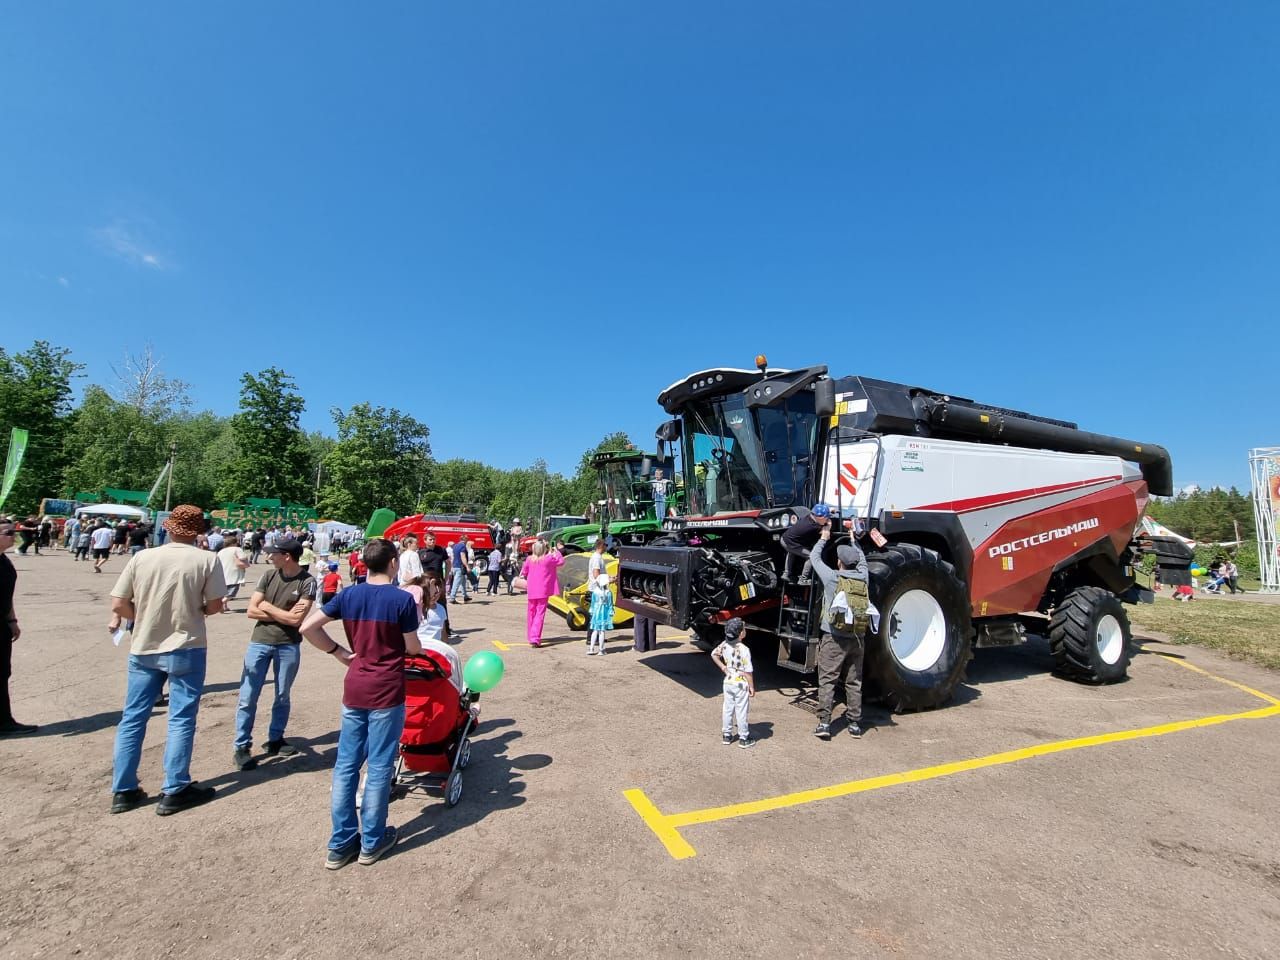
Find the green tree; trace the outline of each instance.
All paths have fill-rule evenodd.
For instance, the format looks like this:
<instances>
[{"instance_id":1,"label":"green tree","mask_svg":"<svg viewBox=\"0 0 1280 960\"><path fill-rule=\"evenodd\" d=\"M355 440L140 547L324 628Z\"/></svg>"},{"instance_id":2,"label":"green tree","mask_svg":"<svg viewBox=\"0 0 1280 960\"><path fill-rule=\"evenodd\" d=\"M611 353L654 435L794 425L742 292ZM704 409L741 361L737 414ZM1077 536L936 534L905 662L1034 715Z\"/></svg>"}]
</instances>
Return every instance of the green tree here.
<instances>
[{"instance_id":1,"label":"green tree","mask_svg":"<svg viewBox=\"0 0 1280 960\"><path fill-rule=\"evenodd\" d=\"M171 419L168 424L167 438L176 444L176 457L173 471L171 504L186 503L211 508L219 502L216 496L219 479L239 456L231 418L220 417L207 410L194 414L182 414ZM163 505L165 491L161 490L152 505Z\"/></svg>"},{"instance_id":2,"label":"green tree","mask_svg":"<svg viewBox=\"0 0 1280 960\"><path fill-rule=\"evenodd\" d=\"M69 359L71 350L51 346L47 341L38 340L25 352L10 355L0 347L0 462L6 462L12 427L25 428L29 433L27 449L14 486L4 508L17 513L29 513L35 510L41 497L57 495L62 487L66 463L65 436L72 420L72 382L83 366Z\"/></svg>"},{"instance_id":3,"label":"green tree","mask_svg":"<svg viewBox=\"0 0 1280 960\"><path fill-rule=\"evenodd\" d=\"M321 514L349 523L364 524L376 508L387 507L402 515L410 514L431 466L429 427L393 408L373 407L366 402L354 406L347 412L335 407L332 412L338 433L337 440L324 458L319 508Z\"/></svg>"},{"instance_id":4,"label":"green tree","mask_svg":"<svg viewBox=\"0 0 1280 960\"><path fill-rule=\"evenodd\" d=\"M1148 512L1153 518L1186 537L1200 541L1216 542L1254 539L1256 535L1251 499L1233 487L1227 491L1217 488L1181 494L1173 498L1156 498L1148 505Z\"/></svg>"},{"instance_id":5,"label":"green tree","mask_svg":"<svg viewBox=\"0 0 1280 960\"><path fill-rule=\"evenodd\" d=\"M435 464L431 472L429 487L423 491L421 506L424 512L454 513L473 513L484 518L488 518L490 506L496 494L497 481L501 471L477 461L456 458Z\"/></svg>"},{"instance_id":6,"label":"green tree","mask_svg":"<svg viewBox=\"0 0 1280 960\"><path fill-rule=\"evenodd\" d=\"M166 423L150 410L114 400L101 386L92 385L86 388L85 395L66 433L64 444L68 464L64 474L63 490L69 497L80 491L97 491L107 486L135 490L149 490L159 475L168 456Z\"/></svg>"},{"instance_id":7,"label":"green tree","mask_svg":"<svg viewBox=\"0 0 1280 960\"><path fill-rule=\"evenodd\" d=\"M221 471L215 491L218 501L238 502L249 496L278 498L287 503L309 503L313 495L315 466L307 436L298 424L306 403L298 393L292 376L272 366L256 375L245 372L241 379L240 410L231 420L236 455Z\"/></svg>"}]
</instances>

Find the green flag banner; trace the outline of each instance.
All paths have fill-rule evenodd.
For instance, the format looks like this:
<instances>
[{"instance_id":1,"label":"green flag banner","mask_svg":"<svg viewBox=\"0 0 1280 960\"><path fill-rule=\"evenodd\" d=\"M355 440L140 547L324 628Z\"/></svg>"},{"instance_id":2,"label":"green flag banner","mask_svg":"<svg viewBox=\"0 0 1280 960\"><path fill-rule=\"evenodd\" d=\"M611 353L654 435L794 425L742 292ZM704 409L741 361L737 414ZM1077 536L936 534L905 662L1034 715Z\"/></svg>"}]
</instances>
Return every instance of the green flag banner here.
<instances>
[{"instance_id":1,"label":"green flag banner","mask_svg":"<svg viewBox=\"0 0 1280 960\"><path fill-rule=\"evenodd\" d=\"M16 480L27 445L28 439L28 431L20 428L12 428L2 486L0 486L0 507L2 507Z\"/></svg>"}]
</instances>

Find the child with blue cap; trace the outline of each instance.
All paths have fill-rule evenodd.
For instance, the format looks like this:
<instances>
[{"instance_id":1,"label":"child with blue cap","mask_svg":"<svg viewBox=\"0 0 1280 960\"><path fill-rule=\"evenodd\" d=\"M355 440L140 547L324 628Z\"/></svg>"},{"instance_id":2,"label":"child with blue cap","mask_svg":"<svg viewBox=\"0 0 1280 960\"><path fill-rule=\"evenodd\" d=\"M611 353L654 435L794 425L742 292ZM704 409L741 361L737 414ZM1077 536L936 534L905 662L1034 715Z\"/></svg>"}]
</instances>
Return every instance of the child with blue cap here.
<instances>
[{"instance_id":1,"label":"child with blue cap","mask_svg":"<svg viewBox=\"0 0 1280 960\"><path fill-rule=\"evenodd\" d=\"M751 748L757 744L750 736L748 718L749 701L755 694L751 653L744 642L745 624L743 620L735 617L725 622L725 639L712 653L712 658L723 674L722 743L730 746L734 741L734 725L736 721L738 743L741 748Z\"/></svg>"}]
</instances>

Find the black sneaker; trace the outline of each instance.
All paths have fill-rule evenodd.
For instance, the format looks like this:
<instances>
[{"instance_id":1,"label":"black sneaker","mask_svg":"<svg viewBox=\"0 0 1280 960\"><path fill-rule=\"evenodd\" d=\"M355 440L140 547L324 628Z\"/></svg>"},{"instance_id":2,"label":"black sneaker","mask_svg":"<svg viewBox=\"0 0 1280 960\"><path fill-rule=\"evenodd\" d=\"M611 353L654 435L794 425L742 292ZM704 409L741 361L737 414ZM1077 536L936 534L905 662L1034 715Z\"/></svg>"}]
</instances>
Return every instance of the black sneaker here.
<instances>
[{"instance_id":1,"label":"black sneaker","mask_svg":"<svg viewBox=\"0 0 1280 960\"><path fill-rule=\"evenodd\" d=\"M289 757L297 755L301 750L284 739L275 741L270 741L265 745L265 749L268 756L276 756Z\"/></svg>"},{"instance_id":2,"label":"black sneaker","mask_svg":"<svg viewBox=\"0 0 1280 960\"><path fill-rule=\"evenodd\" d=\"M741 748L751 748L757 745L757 741L749 736L739 739L738 744Z\"/></svg>"},{"instance_id":3,"label":"black sneaker","mask_svg":"<svg viewBox=\"0 0 1280 960\"><path fill-rule=\"evenodd\" d=\"M257 765L257 761L253 756L249 747L237 747L234 752L233 757L233 764L238 770L243 771L254 769Z\"/></svg>"},{"instance_id":4,"label":"black sneaker","mask_svg":"<svg viewBox=\"0 0 1280 960\"><path fill-rule=\"evenodd\" d=\"M852 738L861 738L865 732L863 727L860 723L855 721L848 724L847 731Z\"/></svg>"},{"instance_id":5,"label":"black sneaker","mask_svg":"<svg viewBox=\"0 0 1280 960\"><path fill-rule=\"evenodd\" d=\"M722 736L722 745L730 745L734 742L735 738L732 734L728 733L724 733Z\"/></svg>"},{"instance_id":6,"label":"black sneaker","mask_svg":"<svg viewBox=\"0 0 1280 960\"><path fill-rule=\"evenodd\" d=\"M829 741L831 736L830 731L830 724L826 722L820 722L815 728L813 732L814 736L822 740Z\"/></svg>"},{"instance_id":7,"label":"black sneaker","mask_svg":"<svg viewBox=\"0 0 1280 960\"><path fill-rule=\"evenodd\" d=\"M0 725L0 737L26 735L38 731L38 725L24 724L12 719Z\"/></svg>"},{"instance_id":8,"label":"black sneaker","mask_svg":"<svg viewBox=\"0 0 1280 960\"><path fill-rule=\"evenodd\" d=\"M131 790L114 792L110 814L120 814L134 809L147 799L147 793L139 787Z\"/></svg>"},{"instance_id":9,"label":"black sneaker","mask_svg":"<svg viewBox=\"0 0 1280 960\"><path fill-rule=\"evenodd\" d=\"M398 838L397 828L393 826L387 826L384 831L383 837L380 843L370 851L361 850L358 857L358 863L365 866L373 864L394 846Z\"/></svg>"},{"instance_id":10,"label":"black sneaker","mask_svg":"<svg viewBox=\"0 0 1280 960\"><path fill-rule=\"evenodd\" d=\"M356 858L360 851L359 841L357 840L344 849L328 851L325 862L325 868L329 870L336 870L346 865Z\"/></svg>"},{"instance_id":11,"label":"black sneaker","mask_svg":"<svg viewBox=\"0 0 1280 960\"><path fill-rule=\"evenodd\" d=\"M213 787L202 787L193 782L176 793L163 795L157 804L156 813L160 816L168 816L189 808L201 805L213 799L216 792Z\"/></svg>"}]
</instances>

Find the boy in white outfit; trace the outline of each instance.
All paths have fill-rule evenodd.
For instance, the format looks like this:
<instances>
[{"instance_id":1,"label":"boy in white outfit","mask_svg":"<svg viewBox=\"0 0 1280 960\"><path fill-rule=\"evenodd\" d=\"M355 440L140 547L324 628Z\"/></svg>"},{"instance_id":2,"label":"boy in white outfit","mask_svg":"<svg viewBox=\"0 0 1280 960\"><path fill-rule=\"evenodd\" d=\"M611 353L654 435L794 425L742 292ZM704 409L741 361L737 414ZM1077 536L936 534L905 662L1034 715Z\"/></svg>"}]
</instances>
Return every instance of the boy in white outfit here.
<instances>
[{"instance_id":1,"label":"boy in white outfit","mask_svg":"<svg viewBox=\"0 0 1280 960\"><path fill-rule=\"evenodd\" d=\"M750 737L748 719L749 699L755 696L752 660L750 652L744 642L745 624L741 618L733 618L725 623L725 640L712 652L712 659L723 673L722 742L727 746L734 742L733 727L736 719L739 746L743 748L755 747L756 741Z\"/></svg>"}]
</instances>

